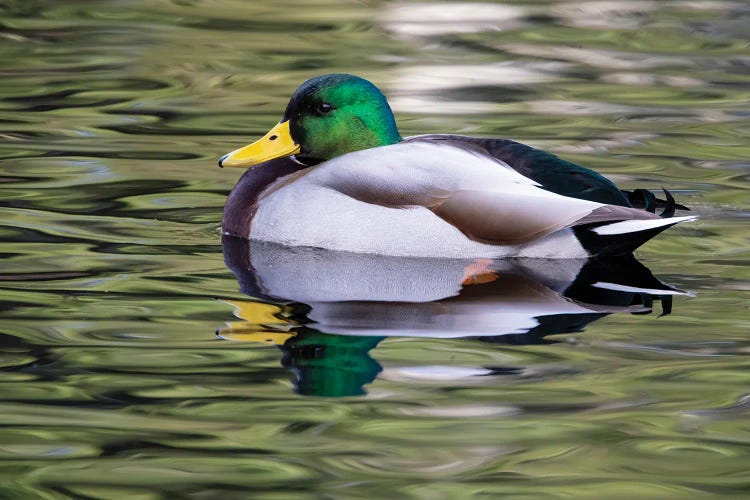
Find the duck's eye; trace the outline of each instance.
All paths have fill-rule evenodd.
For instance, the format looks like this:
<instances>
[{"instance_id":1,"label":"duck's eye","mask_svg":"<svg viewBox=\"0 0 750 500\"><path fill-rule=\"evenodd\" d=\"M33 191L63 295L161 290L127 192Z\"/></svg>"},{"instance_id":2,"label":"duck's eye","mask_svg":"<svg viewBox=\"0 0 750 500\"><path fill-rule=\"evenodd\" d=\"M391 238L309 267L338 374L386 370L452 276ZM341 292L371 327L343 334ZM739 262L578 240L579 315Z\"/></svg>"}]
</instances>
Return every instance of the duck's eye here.
<instances>
[{"instance_id":1,"label":"duck's eye","mask_svg":"<svg viewBox=\"0 0 750 500\"><path fill-rule=\"evenodd\" d=\"M332 104L326 103L322 103L318 105L317 110L320 114L325 114L330 112L333 108Z\"/></svg>"}]
</instances>

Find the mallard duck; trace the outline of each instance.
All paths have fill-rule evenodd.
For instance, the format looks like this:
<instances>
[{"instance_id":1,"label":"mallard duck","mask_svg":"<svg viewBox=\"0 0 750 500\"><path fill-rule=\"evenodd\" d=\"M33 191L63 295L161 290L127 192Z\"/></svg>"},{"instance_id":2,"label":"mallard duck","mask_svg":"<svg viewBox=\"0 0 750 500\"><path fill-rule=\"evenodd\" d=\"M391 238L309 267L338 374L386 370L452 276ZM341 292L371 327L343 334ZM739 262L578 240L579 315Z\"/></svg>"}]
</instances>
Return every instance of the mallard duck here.
<instances>
[{"instance_id":1,"label":"mallard duck","mask_svg":"<svg viewBox=\"0 0 750 500\"><path fill-rule=\"evenodd\" d=\"M570 258L629 253L661 231L677 223L693 220L694 216L672 217L675 208L681 208L665 190L667 200L658 200L646 190L622 191L600 174L545 152L510 140L474 138L456 135L423 135L402 139L385 96L369 81L349 74L331 74L308 79L294 92L280 122L258 141L224 155L219 161L221 167L252 167L240 178L225 206L222 228L224 233L254 240L359 253L423 257L515 257ZM658 207L665 209L661 216L653 212Z\"/></svg>"}]
</instances>

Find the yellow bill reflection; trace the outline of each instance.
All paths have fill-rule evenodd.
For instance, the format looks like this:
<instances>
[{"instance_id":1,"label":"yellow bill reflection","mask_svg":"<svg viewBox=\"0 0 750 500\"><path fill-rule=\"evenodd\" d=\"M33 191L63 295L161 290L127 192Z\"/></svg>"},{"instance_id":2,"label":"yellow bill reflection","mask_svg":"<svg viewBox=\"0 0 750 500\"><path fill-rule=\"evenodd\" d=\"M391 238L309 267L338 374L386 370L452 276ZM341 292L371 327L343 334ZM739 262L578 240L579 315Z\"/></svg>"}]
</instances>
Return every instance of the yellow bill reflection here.
<instances>
[{"instance_id":1,"label":"yellow bill reflection","mask_svg":"<svg viewBox=\"0 0 750 500\"><path fill-rule=\"evenodd\" d=\"M223 339L237 341L269 343L282 346L289 338L296 336L296 332L288 331L298 325L296 322L282 317L285 311L283 306L254 301L219 299L223 302L235 306L234 315L243 321L237 321L227 322L225 327L217 329L216 334Z\"/></svg>"}]
</instances>

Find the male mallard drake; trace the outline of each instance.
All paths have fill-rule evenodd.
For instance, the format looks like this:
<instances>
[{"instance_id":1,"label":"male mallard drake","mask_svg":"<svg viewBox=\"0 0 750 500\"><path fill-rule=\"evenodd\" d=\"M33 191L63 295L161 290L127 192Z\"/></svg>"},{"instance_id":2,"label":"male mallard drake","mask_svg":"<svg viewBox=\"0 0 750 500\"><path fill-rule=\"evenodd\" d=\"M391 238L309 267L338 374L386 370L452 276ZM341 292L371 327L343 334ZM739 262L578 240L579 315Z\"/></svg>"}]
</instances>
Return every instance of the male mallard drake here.
<instances>
[{"instance_id":1,"label":"male mallard drake","mask_svg":"<svg viewBox=\"0 0 750 500\"><path fill-rule=\"evenodd\" d=\"M424 257L510 257L579 258L593 255L629 253L665 228L696 217L671 217L676 205L668 192L666 201L658 200L648 191L623 192L601 175L542 151L505 139L483 139L452 135L426 135L403 139L398 132L391 109L382 93L369 81L347 74L331 74L307 80L294 93L279 124L258 141L221 157L219 166L244 167L263 164L244 173L228 198L223 217L223 231L240 237L292 246L306 246L361 253ZM665 207L661 217L653 212L657 205Z\"/></svg>"}]
</instances>

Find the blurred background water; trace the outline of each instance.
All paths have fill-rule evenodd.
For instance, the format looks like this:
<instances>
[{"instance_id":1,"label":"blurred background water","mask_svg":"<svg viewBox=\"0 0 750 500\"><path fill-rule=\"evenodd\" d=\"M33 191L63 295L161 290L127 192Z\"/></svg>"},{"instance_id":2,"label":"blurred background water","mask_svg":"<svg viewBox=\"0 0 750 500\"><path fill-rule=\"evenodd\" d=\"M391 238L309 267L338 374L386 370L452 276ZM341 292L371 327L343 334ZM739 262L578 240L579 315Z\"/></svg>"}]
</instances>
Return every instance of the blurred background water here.
<instances>
[{"instance_id":1,"label":"blurred background water","mask_svg":"<svg viewBox=\"0 0 750 500\"><path fill-rule=\"evenodd\" d=\"M193 0L9 1L0 2L0 343L0 496L11 498L225 498L383 497L458 498L474 495L676 498L750 493L749 246L750 69L748 4L740 1L380 2ZM306 77L344 71L372 79L389 97L403 135L434 132L506 137L540 147L604 173L624 188L666 186L702 220L670 230L640 250L637 256L658 279L688 293L652 301L590 309L592 301L516 270L513 279L422 308L405 308L408 329L372 304L324 309L248 295L252 279L225 266L219 227L223 202L241 172L216 169L216 158L260 135L277 122L291 93ZM462 308L488 296L502 297L521 285L559 305L589 303L586 319L545 330L536 337L458 338L449 334L471 323L486 335L526 331L480 322L496 307ZM331 376L341 383L331 395L320 385ZM300 283L295 275L284 275L286 288ZM371 329L348 337L357 323Z\"/></svg>"}]
</instances>

